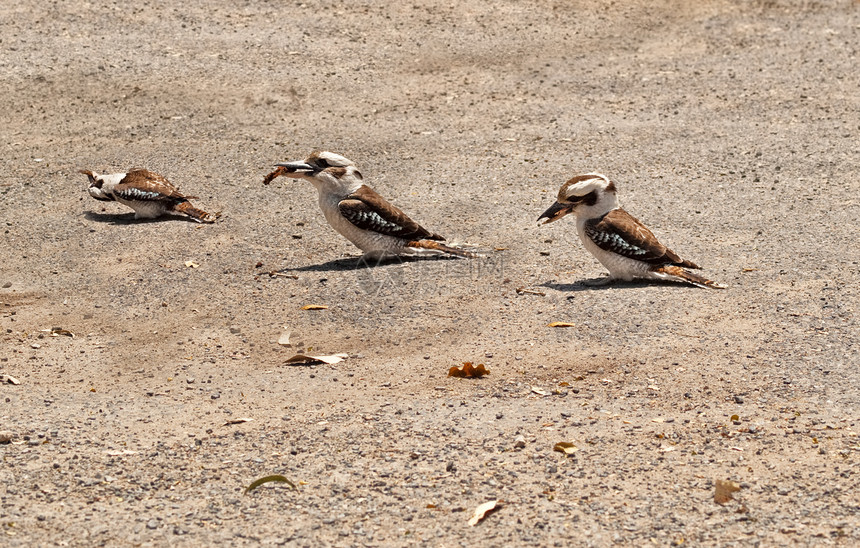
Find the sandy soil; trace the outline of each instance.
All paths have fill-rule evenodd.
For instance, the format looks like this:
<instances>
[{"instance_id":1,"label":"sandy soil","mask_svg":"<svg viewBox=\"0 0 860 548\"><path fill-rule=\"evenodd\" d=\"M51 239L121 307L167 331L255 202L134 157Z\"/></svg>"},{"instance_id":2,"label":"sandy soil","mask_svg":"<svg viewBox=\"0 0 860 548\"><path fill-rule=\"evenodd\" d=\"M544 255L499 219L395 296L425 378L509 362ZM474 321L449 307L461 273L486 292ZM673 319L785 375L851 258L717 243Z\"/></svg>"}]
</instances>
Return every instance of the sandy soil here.
<instances>
[{"instance_id":1,"label":"sandy soil","mask_svg":"<svg viewBox=\"0 0 860 548\"><path fill-rule=\"evenodd\" d=\"M0 341L0 372L21 382L0 385L0 428L12 437L0 447L0 544L8 546L187 546L218 545L358 546L855 545L860 543L858 488L860 240L860 114L860 7L855 1L651 2L407 2L403 3L215 1L184 7L160 0L128 4L73 1L4 3L0 8ZM488 250L484 259L412 261L365 268L356 265L357 250L325 225L312 187L283 179L265 188L260 182L275 162L301 158L317 147L353 158L370 184L432 231ZM539 228L536 221L567 177L596 169L616 180L623 204L671 247L729 289L710 291L674 284L629 283L594 289L581 283L604 273L577 241L572 220ZM206 227L180 219L136 223L127 209L88 198L82 168L111 173L133 167L159 171L222 219ZM336 365L289 366L285 359L308 346L314 352L350 354ZM492 374L479 380L448 378L449 366L484 362ZM245 496L246 485L268 474L283 474L298 484L298 491L270 483ZM741 484L734 500L720 506L713 499L718 479ZM476 527L467 524L475 507L492 499L504 503ZM562 440L578 446L570 457L552 450ZM276 344L285 326L292 332L293 348Z\"/></svg>"}]
</instances>

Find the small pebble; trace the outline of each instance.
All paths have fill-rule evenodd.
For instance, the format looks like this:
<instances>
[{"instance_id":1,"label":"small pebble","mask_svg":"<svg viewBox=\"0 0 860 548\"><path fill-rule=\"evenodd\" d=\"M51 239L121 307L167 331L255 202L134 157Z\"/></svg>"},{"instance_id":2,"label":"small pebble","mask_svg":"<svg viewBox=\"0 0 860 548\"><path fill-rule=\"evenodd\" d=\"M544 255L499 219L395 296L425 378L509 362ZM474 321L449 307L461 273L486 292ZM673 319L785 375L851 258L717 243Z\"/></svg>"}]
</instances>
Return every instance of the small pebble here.
<instances>
[{"instance_id":1,"label":"small pebble","mask_svg":"<svg viewBox=\"0 0 860 548\"><path fill-rule=\"evenodd\" d=\"M526 441L523 435L520 435L515 438L514 443L514 447L518 449L520 449L525 448L526 444Z\"/></svg>"}]
</instances>

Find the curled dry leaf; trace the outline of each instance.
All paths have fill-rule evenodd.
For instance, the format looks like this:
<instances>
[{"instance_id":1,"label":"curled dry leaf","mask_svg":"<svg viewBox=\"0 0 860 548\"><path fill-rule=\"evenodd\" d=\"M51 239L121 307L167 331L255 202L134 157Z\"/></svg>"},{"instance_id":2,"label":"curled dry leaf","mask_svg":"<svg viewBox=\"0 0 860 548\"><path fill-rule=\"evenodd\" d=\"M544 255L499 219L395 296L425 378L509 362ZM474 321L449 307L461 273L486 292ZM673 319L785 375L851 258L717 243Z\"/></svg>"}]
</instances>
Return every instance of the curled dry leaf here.
<instances>
[{"instance_id":1,"label":"curled dry leaf","mask_svg":"<svg viewBox=\"0 0 860 548\"><path fill-rule=\"evenodd\" d=\"M574 444L570 442L557 442L553 447L553 451L561 452L567 455L573 454L578 451L578 447Z\"/></svg>"},{"instance_id":2,"label":"curled dry leaf","mask_svg":"<svg viewBox=\"0 0 860 548\"><path fill-rule=\"evenodd\" d=\"M189 260L184 263L186 267L191 268L198 268L199 266L199 264Z\"/></svg>"},{"instance_id":3,"label":"curled dry leaf","mask_svg":"<svg viewBox=\"0 0 860 548\"><path fill-rule=\"evenodd\" d=\"M286 326L284 328L285 330L280 336L278 340L278 344L284 346L292 346L290 340L291 335L291 331L288 330Z\"/></svg>"},{"instance_id":4,"label":"curled dry leaf","mask_svg":"<svg viewBox=\"0 0 860 548\"><path fill-rule=\"evenodd\" d=\"M266 483L273 482L285 483L291 487L292 489L297 490L297 488L295 484L283 475L270 475L256 480L253 482L245 489L244 494L247 494L251 492L261 485Z\"/></svg>"},{"instance_id":5,"label":"curled dry leaf","mask_svg":"<svg viewBox=\"0 0 860 548\"><path fill-rule=\"evenodd\" d=\"M328 305L309 304L301 307L302 310L323 310L328 309Z\"/></svg>"},{"instance_id":6,"label":"curled dry leaf","mask_svg":"<svg viewBox=\"0 0 860 548\"><path fill-rule=\"evenodd\" d=\"M548 396L552 395L552 392L541 388L536 387L532 387L531 390L532 392L542 396Z\"/></svg>"},{"instance_id":7,"label":"curled dry leaf","mask_svg":"<svg viewBox=\"0 0 860 548\"><path fill-rule=\"evenodd\" d=\"M475 510L473 515L468 522L469 526L474 526L486 517L487 514L496 509L500 501L494 500L482 504L478 506Z\"/></svg>"},{"instance_id":8,"label":"curled dry leaf","mask_svg":"<svg viewBox=\"0 0 860 548\"><path fill-rule=\"evenodd\" d=\"M449 377L474 378L478 378L490 374L489 370L485 368L484 364L478 364L477 366L473 366L472 362L464 362L461 368L455 366L450 368L448 374Z\"/></svg>"},{"instance_id":9,"label":"curled dry leaf","mask_svg":"<svg viewBox=\"0 0 860 548\"><path fill-rule=\"evenodd\" d=\"M335 364L340 362L349 357L347 353L339 353L338 354L328 355L316 355L314 356L302 354L298 354L288 359L285 363L290 364L308 364L321 362L328 364Z\"/></svg>"},{"instance_id":10,"label":"curled dry leaf","mask_svg":"<svg viewBox=\"0 0 860 548\"><path fill-rule=\"evenodd\" d=\"M564 322L553 322L546 325L549 327L560 328L574 327L574 323Z\"/></svg>"},{"instance_id":11,"label":"curled dry leaf","mask_svg":"<svg viewBox=\"0 0 860 548\"><path fill-rule=\"evenodd\" d=\"M733 500L732 493L739 491L741 489L739 484L730 480L721 480L717 479L715 485L714 502L721 505Z\"/></svg>"}]
</instances>

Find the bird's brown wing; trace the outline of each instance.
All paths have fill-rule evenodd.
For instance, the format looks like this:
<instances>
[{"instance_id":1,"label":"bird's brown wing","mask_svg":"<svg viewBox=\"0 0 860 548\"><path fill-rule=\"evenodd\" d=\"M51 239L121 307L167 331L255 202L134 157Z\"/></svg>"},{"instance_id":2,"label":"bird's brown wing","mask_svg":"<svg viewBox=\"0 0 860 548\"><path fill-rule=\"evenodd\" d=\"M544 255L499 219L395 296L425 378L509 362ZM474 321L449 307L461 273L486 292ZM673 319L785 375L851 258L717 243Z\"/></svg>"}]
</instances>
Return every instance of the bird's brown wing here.
<instances>
[{"instance_id":1,"label":"bird's brown wing","mask_svg":"<svg viewBox=\"0 0 860 548\"><path fill-rule=\"evenodd\" d=\"M127 200L162 201L174 203L190 199L195 197L182 195L164 176L143 169L129 171L126 175L114 189L114 196Z\"/></svg>"},{"instance_id":2,"label":"bird's brown wing","mask_svg":"<svg viewBox=\"0 0 860 548\"><path fill-rule=\"evenodd\" d=\"M402 211L388 202L381 196L364 184L359 189L340 201L338 205L340 213L356 227L386 235L409 240L420 240L424 239L437 240L445 240L441 235L430 232L411 219Z\"/></svg>"},{"instance_id":3,"label":"bird's brown wing","mask_svg":"<svg viewBox=\"0 0 860 548\"><path fill-rule=\"evenodd\" d=\"M669 264L694 268L699 268L695 264L681 259L677 254L659 242L652 232L633 216L619 208L611 211L601 218L591 219L585 223L585 233L600 248L629 258L645 262L657 266Z\"/></svg>"}]
</instances>

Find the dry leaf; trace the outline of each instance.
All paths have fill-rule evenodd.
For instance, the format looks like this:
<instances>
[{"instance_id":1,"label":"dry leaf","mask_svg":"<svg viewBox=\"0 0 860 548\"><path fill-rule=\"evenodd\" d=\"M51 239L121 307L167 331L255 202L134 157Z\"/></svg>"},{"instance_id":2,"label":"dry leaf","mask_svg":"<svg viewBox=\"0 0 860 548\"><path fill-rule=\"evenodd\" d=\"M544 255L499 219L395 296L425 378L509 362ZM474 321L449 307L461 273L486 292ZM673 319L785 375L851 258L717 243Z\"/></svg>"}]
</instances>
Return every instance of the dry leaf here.
<instances>
[{"instance_id":1,"label":"dry leaf","mask_svg":"<svg viewBox=\"0 0 860 548\"><path fill-rule=\"evenodd\" d=\"M199 264L189 260L184 263L186 267L191 268L198 268L199 266Z\"/></svg>"},{"instance_id":2,"label":"dry leaf","mask_svg":"<svg viewBox=\"0 0 860 548\"><path fill-rule=\"evenodd\" d=\"M484 364L480 364L476 366L473 366L472 362L464 362L461 368L455 366L450 368L448 374L449 377L474 378L478 378L485 375L487 375L491 372L485 368Z\"/></svg>"},{"instance_id":3,"label":"dry leaf","mask_svg":"<svg viewBox=\"0 0 860 548\"><path fill-rule=\"evenodd\" d=\"M4 374L0 375L0 384L4 384L6 383L14 385L20 385L20 381L14 377L10 375L9 375Z\"/></svg>"},{"instance_id":4,"label":"dry leaf","mask_svg":"<svg viewBox=\"0 0 860 548\"><path fill-rule=\"evenodd\" d=\"M71 331L64 329L60 327L53 327L49 329L40 330L41 332L48 333L53 337L61 336L68 336L74 338L75 336Z\"/></svg>"},{"instance_id":5,"label":"dry leaf","mask_svg":"<svg viewBox=\"0 0 860 548\"><path fill-rule=\"evenodd\" d=\"M309 304L301 307L302 310L323 310L328 309L328 305Z\"/></svg>"},{"instance_id":6,"label":"dry leaf","mask_svg":"<svg viewBox=\"0 0 860 548\"><path fill-rule=\"evenodd\" d=\"M564 322L553 322L546 325L549 327L560 328L574 327L574 323Z\"/></svg>"},{"instance_id":7,"label":"dry leaf","mask_svg":"<svg viewBox=\"0 0 860 548\"><path fill-rule=\"evenodd\" d=\"M552 392L539 388L535 387L531 387L531 391L537 394L544 396L548 396L552 395Z\"/></svg>"},{"instance_id":8,"label":"dry leaf","mask_svg":"<svg viewBox=\"0 0 860 548\"><path fill-rule=\"evenodd\" d=\"M247 494L251 492L261 485L266 483L273 482L287 483L292 489L297 490L297 488L295 484L287 478L281 475L270 475L257 480L252 483L245 489L244 494Z\"/></svg>"},{"instance_id":9,"label":"dry leaf","mask_svg":"<svg viewBox=\"0 0 860 548\"><path fill-rule=\"evenodd\" d=\"M255 420L252 418L238 418L236 419L232 419L225 422L223 426L233 425L238 424L249 422Z\"/></svg>"},{"instance_id":10,"label":"dry leaf","mask_svg":"<svg viewBox=\"0 0 860 548\"><path fill-rule=\"evenodd\" d=\"M291 346L290 338L292 333L284 326L285 331L281 334L277 342L279 345L286 346Z\"/></svg>"},{"instance_id":11,"label":"dry leaf","mask_svg":"<svg viewBox=\"0 0 860 548\"><path fill-rule=\"evenodd\" d=\"M730 480L721 480L717 479L715 485L714 502L721 505L733 500L732 493L739 491L741 489L739 484Z\"/></svg>"},{"instance_id":12,"label":"dry leaf","mask_svg":"<svg viewBox=\"0 0 860 548\"><path fill-rule=\"evenodd\" d=\"M470 526L474 526L482 520L488 513L497 508L499 501L495 500L493 501L487 502L480 505L476 508L474 514L468 523Z\"/></svg>"},{"instance_id":13,"label":"dry leaf","mask_svg":"<svg viewBox=\"0 0 860 548\"><path fill-rule=\"evenodd\" d=\"M578 447L574 444L570 442L559 442L554 445L553 450L564 453L565 455L569 455L574 453L578 451Z\"/></svg>"},{"instance_id":14,"label":"dry leaf","mask_svg":"<svg viewBox=\"0 0 860 548\"><path fill-rule=\"evenodd\" d=\"M128 456L137 454L139 452L132 450L124 450L120 451L116 450L109 450L104 453L109 456Z\"/></svg>"},{"instance_id":15,"label":"dry leaf","mask_svg":"<svg viewBox=\"0 0 860 548\"><path fill-rule=\"evenodd\" d=\"M336 364L348 358L348 354L342 353L330 355L318 355L314 356L302 354L298 354L288 359L285 363L290 364L307 364L319 362L330 364Z\"/></svg>"}]
</instances>

